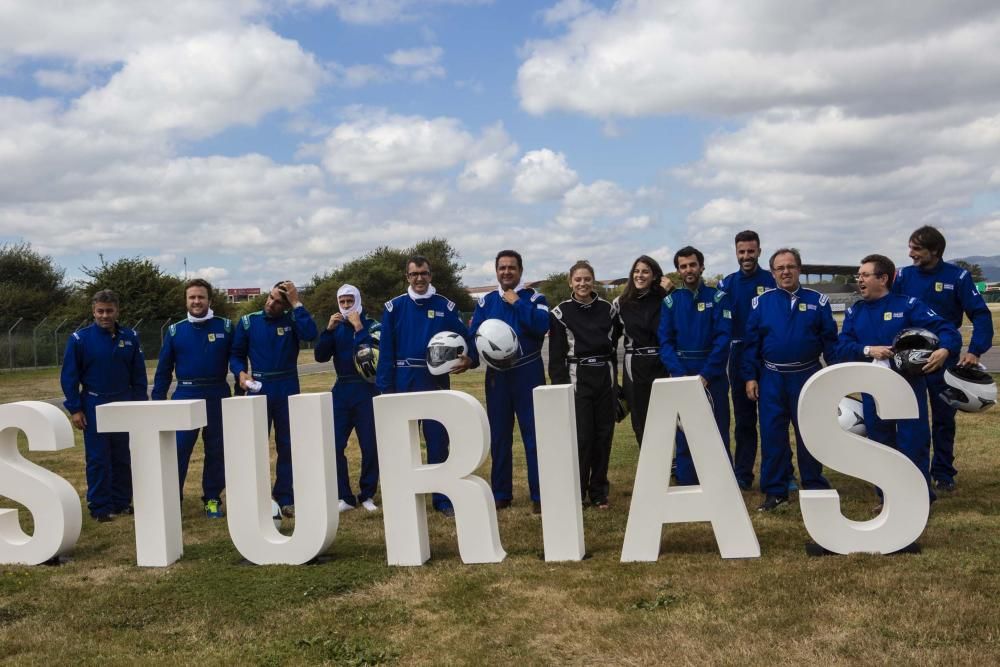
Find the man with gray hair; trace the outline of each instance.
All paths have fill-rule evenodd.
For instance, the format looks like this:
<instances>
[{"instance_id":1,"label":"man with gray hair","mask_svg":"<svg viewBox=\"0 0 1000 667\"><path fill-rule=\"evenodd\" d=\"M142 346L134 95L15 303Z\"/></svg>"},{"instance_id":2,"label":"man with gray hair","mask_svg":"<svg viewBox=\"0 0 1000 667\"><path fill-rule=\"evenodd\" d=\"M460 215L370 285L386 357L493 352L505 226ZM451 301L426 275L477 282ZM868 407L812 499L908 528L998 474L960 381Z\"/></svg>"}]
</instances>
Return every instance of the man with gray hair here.
<instances>
[{"instance_id":1,"label":"man with gray hair","mask_svg":"<svg viewBox=\"0 0 1000 667\"><path fill-rule=\"evenodd\" d=\"M61 375L61 384L65 397L64 406L70 414L73 427L83 431L85 448L88 508L92 517L99 522L109 522L116 515L132 513L132 485L128 433L99 433L96 429L96 406L117 401L147 400L147 378L144 358L136 331L118 326L119 302L117 295L112 290L101 290L92 297L94 323L75 332L68 339Z\"/></svg>"}]
</instances>

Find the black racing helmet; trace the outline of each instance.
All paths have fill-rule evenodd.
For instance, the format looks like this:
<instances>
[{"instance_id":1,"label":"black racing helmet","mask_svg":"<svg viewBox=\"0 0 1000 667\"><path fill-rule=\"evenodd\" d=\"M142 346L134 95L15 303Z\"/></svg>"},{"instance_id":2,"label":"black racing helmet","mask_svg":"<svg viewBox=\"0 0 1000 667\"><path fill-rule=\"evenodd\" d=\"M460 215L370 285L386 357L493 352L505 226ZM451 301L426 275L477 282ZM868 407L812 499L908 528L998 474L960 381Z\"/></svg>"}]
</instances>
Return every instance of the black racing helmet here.
<instances>
[{"instance_id":1,"label":"black racing helmet","mask_svg":"<svg viewBox=\"0 0 1000 667\"><path fill-rule=\"evenodd\" d=\"M379 348L365 344L361 344L355 349L354 358L354 365L359 375L369 383L374 383L376 377L379 354Z\"/></svg>"},{"instance_id":2,"label":"black racing helmet","mask_svg":"<svg viewBox=\"0 0 1000 667\"><path fill-rule=\"evenodd\" d=\"M939 346L939 339L937 335L928 330L920 328L908 328L900 331L895 337L892 347L893 353L890 362L893 369L908 378L917 378L923 376L923 369L932 354Z\"/></svg>"}]
</instances>

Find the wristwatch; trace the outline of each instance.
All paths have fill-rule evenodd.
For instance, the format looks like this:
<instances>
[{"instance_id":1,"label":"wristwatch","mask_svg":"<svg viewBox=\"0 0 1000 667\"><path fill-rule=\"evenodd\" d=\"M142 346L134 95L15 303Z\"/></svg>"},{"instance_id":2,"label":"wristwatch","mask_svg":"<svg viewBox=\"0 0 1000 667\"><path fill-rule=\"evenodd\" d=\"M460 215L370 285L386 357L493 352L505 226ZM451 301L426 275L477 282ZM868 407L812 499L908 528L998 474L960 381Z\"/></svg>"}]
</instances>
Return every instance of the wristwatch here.
<instances>
[{"instance_id":1,"label":"wristwatch","mask_svg":"<svg viewBox=\"0 0 1000 667\"><path fill-rule=\"evenodd\" d=\"M870 352L871 348L870 346L866 345L863 349L863 355L867 357L871 356Z\"/></svg>"}]
</instances>

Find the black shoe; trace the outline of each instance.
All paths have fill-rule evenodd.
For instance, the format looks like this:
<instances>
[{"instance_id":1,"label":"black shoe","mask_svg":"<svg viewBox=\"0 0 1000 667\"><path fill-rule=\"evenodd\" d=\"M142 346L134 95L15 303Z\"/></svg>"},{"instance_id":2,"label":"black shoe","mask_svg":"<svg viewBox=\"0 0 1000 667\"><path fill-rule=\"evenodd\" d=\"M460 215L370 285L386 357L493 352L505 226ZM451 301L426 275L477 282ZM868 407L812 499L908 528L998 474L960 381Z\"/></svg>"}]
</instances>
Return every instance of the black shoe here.
<instances>
[{"instance_id":1,"label":"black shoe","mask_svg":"<svg viewBox=\"0 0 1000 667\"><path fill-rule=\"evenodd\" d=\"M94 520L100 523L107 523L112 522L113 518L111 515L97 515L93 516Z\"/></svg>"},{"instance_id":2,"label":"black shoe","mask_svg":"<svg viewBox=\"0 0 1000 667\"><path fill-rule=\"evenodd\" d=\"M607 498L600 498L593 501L593 506L598 509L605 510L609 509L609 503Z\"/></svg>"},{"instance_id":3,"label":"black shoe","mask_svg":"<svg viewBox=\"0 0 1000 667\"><path fill-rule=\"evenodd\" d=\"M934 485L937 490L941 491L950 492L954 492L956 489L956 485L954 481L946 480L936 480Z\"/></svg>"},{"instance_id":4,"label":"black shoe","mask_svg":"<svg viewBox=\"0 0 1000 667\"><path fill-rule=\"evenodd\" d=\"M737 480L738 486L741 491L747 491L751 490L752 486L752 482L747 481Z\"/></svg>"},{"instance_id":5,"label":"black shoe","mask_svg":"<svg viewBox=\"0 0 1000 667\"><path fill-rule=\"evenodd\" d=\"M787 496L770 495L767 495L765 501L756 510L760 512L770 512L775 510L789 501Z\"/></svg>"},{"instance_id":6,"label":"black shoe","mask_svg":"<svg viewBox=\"0 0 1000 667\"><path fill-rule=\"evenodd\" d=\"M512 501L509 499L496 499L495 502L495 508L498 510L506 509L511 507Z\"/></svg>"},{"instance_id":7,"label":"black shoe","mask_svg":"<svg viewBox=\"0 0 1000 667\"><path fill-rule=\"evenodd\" d=\"M450 507L445 507L437 510L440 514L447 518L455 518L455 512L453 507L449 506Z\"/></svg>"},{"instance_id":8,"label":"black shoe","mask_svg":"<svg viewBox=\"0 0 1000 667\"><path fill-rule=\"evenodd\" d=\"M124 508L116 510L110 514L112 516L129 516L134 515L134 509L131 505Z\"/></svg>"},{"instance_id":9,"label":"black shoe","mask_svg":"<svg viewBox=\"0 0 1000 667\"><path fill-rule=\"evenodd\" d=\"M540 501L532 501L532 514L541 514L541 505Z\"/></svg>"}]
</instances>

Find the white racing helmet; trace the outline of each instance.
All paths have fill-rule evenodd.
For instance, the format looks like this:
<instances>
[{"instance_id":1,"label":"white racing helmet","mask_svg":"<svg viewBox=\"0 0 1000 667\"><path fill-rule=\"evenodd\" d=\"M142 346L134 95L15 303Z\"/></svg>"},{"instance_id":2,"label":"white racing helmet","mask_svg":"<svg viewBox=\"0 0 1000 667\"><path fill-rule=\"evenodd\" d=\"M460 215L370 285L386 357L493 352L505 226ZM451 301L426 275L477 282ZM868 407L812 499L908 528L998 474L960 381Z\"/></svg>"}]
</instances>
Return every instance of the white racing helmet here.
<instances>
[{"instance_id":1,"label":"white racing helmet","mask_svg":"<svg viewBox=\"0 0 1000 667\"><path fill-rule=\"evenodd\" d=\"M842 429L861 436L866 436L866 429L864 421L863 408L862 402L849 396L845 396L840 402L838 406L838 421Z\"/></svg>"},{"instance_id":2,"label":"white racing helmet","mask_svg":"<svg viewBox=\"0 0 1000 667\"><path fill-rule=\"evenodd\" d=\"M462 336L453 332L446 331L435 334L429 341L426 352L426 363L428 371L433 375L443 375L450 372L460 365L460 357L467 353L467 344Z\"/></svg>"},{"instance_id":3,"label":"white racing helmet","mask_svg":"<svg viewBox=\"0 0 1000 667\"><path fill-rule=\"evenodd\" d=\"M376 374L379 355L379 348L365 344L357 345L353 358L355 367L359 375L369 383L374 383L376 378Z\"/></svg>"},{"instance_id":4,"label":"white racing helmet","mask_svg":"<svg viewBox=\"0 0 1000 667\"><path fill-rule=\"evenodd\" d=\"M997 387L995 382L982 366L972 367L957 366L944 371L944 381L948 386L939 394L940 398L954 408L966 412L980 412L988 409L997 403Z\"/></svg>"},{"instance_id":5,"label":"white racing helmet","mask_svg":"<svg viewBox=\"0 0 1000 667\"><path fill-rule=\"evenodd\" d=\"M475 339L476 348L484 362L491 367L498 370L504 370L513 366L521 356L521 351L518 339L514 331L506 322L496 318L485 320L478 328Z\"/></svg>"}]
</instances>

